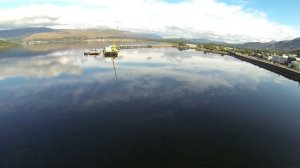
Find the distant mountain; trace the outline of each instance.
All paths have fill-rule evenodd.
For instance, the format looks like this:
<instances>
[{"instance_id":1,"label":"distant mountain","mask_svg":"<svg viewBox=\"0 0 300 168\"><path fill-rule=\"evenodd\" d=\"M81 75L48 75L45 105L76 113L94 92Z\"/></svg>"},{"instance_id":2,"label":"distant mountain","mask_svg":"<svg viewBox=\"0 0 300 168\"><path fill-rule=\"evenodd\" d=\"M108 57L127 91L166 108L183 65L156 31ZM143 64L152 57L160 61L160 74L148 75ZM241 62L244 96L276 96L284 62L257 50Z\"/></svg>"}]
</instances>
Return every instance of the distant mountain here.
<instances>
[{"instance_id":1,"label":"distant mountain","mask_svg":"<svg viewBox=\"0 0 300 168\"><path fill-rule=\"evenodd\" d=\"M221 44L225 44L225 43L217 41L215 41L203 38L197 38L193 39L183 38L170 38L168 39L164 39L165 41L174 42L192 43L193 44L204 44L208 43Z\"/></svg>"},{"instance_id":2,"label":"distant mountain","mask_svg":"<svg viewBox=\"0 0 300 168\"><path fill-rule=\"evenodd\" d=\"M152 39L156 40L158 39L162 39L162 37L158 35L150 33L138 33L126 31L117 30L109 29L53 29L42 27L38 27L40 28L22 28L18 29L0 30L0 39L14 40L16 39L24 41L43 40L50 40L73 39L80 39L84 40L86 39L105 38L138 39Z\"/></svg>"},{"instance_id":3,"label":"distant mountain","mask_svg":"<svg viewBox=\"0 0 300 168\"><path fill-rule=\"evenodd\" d=\"M194 39L188 39L193 43L213 43L218 44L222 44L225 42L216 41L203 38L196 38Z\"/></svg>"},{"instance_id":4,"label":"distant mountain","mask_svg":"<svg viewBox=\"0 0 300 168\"><path fill-rule=\"evenodd\" d=\"M255 42L253 42L241 44L235 45L238 47L244 48L259 49L275 50L282 51L291 51L300 49L300 38L295 38L297 39L283 41L275 42L274 41L265 43Z\"/></svg>"},{"instance_id":5,"label":"distant mountain","mask_svg":"<svg viewBox=\"0 0 300 168\"><path fill-rule=\"evenodd\" d=\"M110 29L104 30L98 30L92 29L94 30L74 29L68 29L64 30L55 30L57 31L38 33L32 34L24 38L23 37L23 41L45 40L63 40L74 39L78 40L97 39L110 39L114 38L123 39L145 39L143 40L150 39L154 39L158 38L158 36L151 34L143 34L132 32L117 30Z\"/></svg>"},{"instance_id":6,"label":"distant mountain","mask_svg":"<svg viewBox=\"0 0 300 168\"><path fill-rule=\"evenodd\" d=\"M24 28L14 29L4 30L0 30L0 39L20 39L32 34L46 32L52 32L56 30L48 28L42 27L37 27L35 28Z\"/></svg>"},{"instance_id":7,"label":"distant mountain","mask_svg":"<svg viewBox=\"0 0 300 168\"><path fill-rule=\"evenodd\" d=\"M139 35L141 35L143 37L151 39L155 39L160 40L164 38L156 34L150 33L139 33Z\"/></svg>"}]
</instances>

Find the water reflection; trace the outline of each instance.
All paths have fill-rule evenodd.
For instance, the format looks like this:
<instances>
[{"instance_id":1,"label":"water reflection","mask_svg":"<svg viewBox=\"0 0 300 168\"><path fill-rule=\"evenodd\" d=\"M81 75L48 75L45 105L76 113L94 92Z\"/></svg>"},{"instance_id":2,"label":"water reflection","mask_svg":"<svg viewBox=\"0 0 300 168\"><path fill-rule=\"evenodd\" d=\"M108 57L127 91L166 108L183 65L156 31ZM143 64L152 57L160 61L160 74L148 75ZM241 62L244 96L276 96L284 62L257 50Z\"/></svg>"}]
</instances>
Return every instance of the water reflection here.
<instances>
[{"instance_id":1,"label":"water reflection","mask_svg":"<svg viewBox=\"0 0 300 168\"><path fill-rule=\"evenodd\" d=\"M156 99L162 101L168 101L174 98L185 97L191 94L204 94L203 98L197 99L203 102L207 101L207 97L213 97L225 95L238 95L242 93L246 90L257 91L259 86L270 81L274 81L281 85L290 84L289 80L277 75L244 62L240 61L228 56L221 57L214 54L206 54L194 51L187 51L179 52L175 49L170 48L168 49L151 49L123 50L117 58L106 58L102 56L92 57L82 56L82 50L69 50L53 52L46 55L27 58L6 58L0 59L0 77L2 80L1 85L3 93L9 94L12 101L18 99L20 103L14 103L14 109L7 109L12 111L16 108L22 109L25 106L27 101L36 102L40 102L41 108L49 103L69 105L79 102L82 109L92 105L97 105L115 102L130 102L138 98ZM45 103L41 98L45 96L52 98ZM28 78L47 79L46 80L24 80ZM8 107L5 100L0 107ZM11 82L10 78L23 82ZM70 102L64 102L63 99L68 99ZM116 61L118 64L118 74L116 67ZM190 104L195 103L191 100Z\"/></svg>"},{"instance_id":2,"label":"water reflection","mask_svg":"<svg viewBox=\"0 0 300 168\"><path fill-rule=\"evenodd\" d=\"M57 76L64 73L73 75L77 75L81 74L81 69L77 66L71 64L75 60L70 56L64 55L56 56L57 53L53 53L45 56L25 57L18 58L14 57L8 58L1 58L0 61L0 79L3 80L10 77L25 77L44 78L48 78Z\"/></svg>"},{"instance_id":3,"label":"water reflection","mask_svg":"<svg viewBox=\"0 0 300 168\"><path fill-rule=\"evenodd\" d=\"M116 79L117 75L115 67L115 61L118 61L120 79L133 82L138 79L146 76L155 79L148 82L159 82L161 79L168 78L185 83L183 87L191 88L199 91L216 87L232 88L237 87L245 87L249 89L255 89L259 83L270 80L274 80L284 82L289 81L275 74L269 72L265 70L254 67L250 64L245 63L228 56L221 57L213 54L204 54L200 52L190 51L179 52L174 49L140 49L138 50L123 50L120 57L116 58L106 58L102 56L96 57L83 57L80 50L71 50L55 52L46 55L27 58L4 58L0 59L1 70L0 73L0 79L4 80L9 77L20 77L49 78L63 75L67 80L69 75L80 75L80 77L71 82L75 82L95 80L95 76L99 76L98 81L102 83L109 82L110 78L108 73L103 73L110 70L108 60L111 60ZM53 78L53 82L60 79ZM73 80L73 78L68 79Z\"/></svg>"},{"instance_id":4,"label":"water reflection","mask_svg":"<svg viewBox=\"0 0 300 168\"><path fill-rule=\"evenodd\" d=\"M117 73L114 60L115 60L116 57L111 57L111 59L113 64L113 68L115 73L116 81L118 79L117 74Z\"/></svg>"},{"instance_id":5,"label":"water reflection","mask_svg":"<svg viewBox=\"0 0 300 168\"><path fill-rule=\"evenodd\" d=\"M235 167L236 160L242 160L252 167L295 167L299 164L300 147L298 102L300 98L300 91L297 84L278 75L228 56L221 56L188 50L180 52L173 48L163 49L148 49L122 50L117 58L106 58L102 56L88 57L82 55L85 48L80 48L52 51L46 54L20 57L0 57L0 144L5 144L0 147L0 167L74 167L153 167L188 167L202 167L223 167L227 165Z\"/></svg>"}]
</instances>

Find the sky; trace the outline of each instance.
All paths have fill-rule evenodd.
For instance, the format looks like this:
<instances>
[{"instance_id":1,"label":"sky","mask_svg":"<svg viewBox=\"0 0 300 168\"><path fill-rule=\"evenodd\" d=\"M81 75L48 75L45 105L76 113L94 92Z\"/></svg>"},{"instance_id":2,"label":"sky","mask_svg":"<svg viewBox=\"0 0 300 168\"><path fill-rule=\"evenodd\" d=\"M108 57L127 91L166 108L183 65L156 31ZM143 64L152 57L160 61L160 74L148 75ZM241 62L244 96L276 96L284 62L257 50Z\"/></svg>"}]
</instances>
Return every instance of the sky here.
<instances>
[{"instance_id":1,"label":"sky","mask_svg":"<svg viewBox=\"0 0 300 168\"><path fill-rule=\"evenodd\" d=\"M27 27L47 27L61 29L73 28L80 29L89 29L118 28L122 30L141 32L154 33L166 38L204 38L212 40L230 42L245 42L256 41L263 42L285 40L289 40L295 38L300 37L300 23L298 20L300 13L297 9L300 5L300 1L294 0L287 0L283 1L279 0L129 0L125 1L117 0L0 0L0 29L7 29Z\"/></svg>"}]
</instances>

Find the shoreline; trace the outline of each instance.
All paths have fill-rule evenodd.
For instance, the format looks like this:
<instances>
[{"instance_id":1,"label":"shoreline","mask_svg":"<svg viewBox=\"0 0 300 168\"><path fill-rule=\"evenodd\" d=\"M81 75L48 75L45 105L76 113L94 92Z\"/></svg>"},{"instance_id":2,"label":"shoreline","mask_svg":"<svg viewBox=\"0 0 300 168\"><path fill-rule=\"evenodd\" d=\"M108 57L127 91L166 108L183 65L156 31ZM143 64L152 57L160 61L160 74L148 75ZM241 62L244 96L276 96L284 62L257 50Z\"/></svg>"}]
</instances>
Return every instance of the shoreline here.
<instances>
[{"instance_id":1,"label":"shoreline","mask_svg":"<svg viewBox=\"0 0 300 168\"><path fill-rule=\"evenodd\" d=\"M253 57L246 56L233 52L229 52L229 55L234 57L240 60L248 62L252 64L260 67L275 73L283 76L287 78L295 81L300 82L300 72L289 68L285 66L277 64L263 60L258 59Z\"/></svg>"},{"instance_id":2,"label":"shoreline","mask_svg":"<svg viewBox=\"0 0 300 168\"><path fill-rule=\"evenodd\" d=\"M223 55L228 55L236 58L240 60L245 61L254 65L265 69L275 73L283 76L287 78L295 81L300 82L300 71L298 71L294 70L282 65L272 63L272 62L267 61L248 56L238 53L231 51L226 51L214 50L203 48L193 48L189 47L189 49L193 49L197 51L208 52ZM166 44L148 45L152 47L148 47L150 48L165 48L174 47L180 50L181 48L169 43L170 44ZM13 45L9 46L0 46L0 50L3 50L16 47L18 45ZM38 46L42 44L32 44L30 45L21 45L24 46ZM153 41L142 41L145 42L155 42ZM49 43L52 44L62 44L60 43ZM95 42L99 44L99 41ZM82 42L85 43L90 43L88 42ZM72 43L73 42L69 43L72 44Z\"/></svg>"},{"instance_id":3,"label":"shoreline","mask_svg":"<svg viewBox=\"0 0 300 168\"><path fill-rule=\"evenodd\" d=\"M254 65L265 69L277 74L285 77L289 79L300 83L300 71L294 70L287 67L283 65L277 64L264 60L258 59L254 57L242 55L242 54L231 51L227 51L213 50L204 48L192 47L186 47L189 49L193 49L197 51L207 52L216 54L225 55L231 56L236 58L237 59L250 63ZM180 51L180 47L176 46L176 49L177 47Z\"/></svg>"},{"instance_id":4,"label":"shoreline","mask_svg":"<svg viewBox=\"0 0 300 168\"><path fill-rule=\"evenodd\" d=\"M275 64L271 62L263 60L248 56L243 55L239 53L233 52L219 51L215 50L203 49L198 49L200 48L194 50L198 51L209 52L217 54L226 55L228 55L236 58L243 61L247 62L265 69L277 74L285 77L289 79L293 80L297 82L300 82L300 71L297 71L289 68L283 65L277 64Z\"/></svg>"}]
</instances>

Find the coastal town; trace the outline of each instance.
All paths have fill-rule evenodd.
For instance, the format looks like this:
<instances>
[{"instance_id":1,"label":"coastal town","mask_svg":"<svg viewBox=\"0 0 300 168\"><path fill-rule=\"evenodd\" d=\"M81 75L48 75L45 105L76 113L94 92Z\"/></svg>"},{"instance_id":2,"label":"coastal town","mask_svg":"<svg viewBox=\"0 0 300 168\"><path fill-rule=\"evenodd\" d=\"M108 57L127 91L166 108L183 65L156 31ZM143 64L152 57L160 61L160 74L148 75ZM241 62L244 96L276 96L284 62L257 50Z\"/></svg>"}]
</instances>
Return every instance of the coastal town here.
<instances>
[{"instance_id":1,"label":"coastal town","mask_svg":"<svg viewBox=\"0 0 300 168\"><path fill-rule=\"evenodd\" d=\"M289 68L287 69L295 70L300 72L300 59L299 55L289 52L267 51L269 50L259 50L243 48L238 48L234 46L230 46L219 44L192 44L178 43L178 49L181 50L194 49L200 51L215 53L223 55L236 55L240 56L247 57L258 60L258 61L262 61L282 67Z\"/></svg>"}]
</instances>

